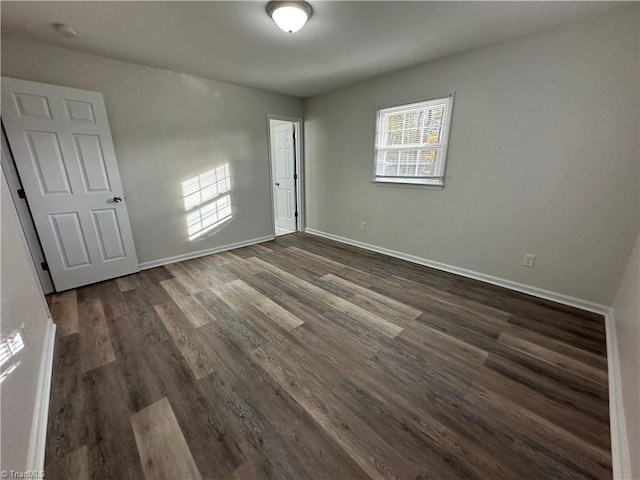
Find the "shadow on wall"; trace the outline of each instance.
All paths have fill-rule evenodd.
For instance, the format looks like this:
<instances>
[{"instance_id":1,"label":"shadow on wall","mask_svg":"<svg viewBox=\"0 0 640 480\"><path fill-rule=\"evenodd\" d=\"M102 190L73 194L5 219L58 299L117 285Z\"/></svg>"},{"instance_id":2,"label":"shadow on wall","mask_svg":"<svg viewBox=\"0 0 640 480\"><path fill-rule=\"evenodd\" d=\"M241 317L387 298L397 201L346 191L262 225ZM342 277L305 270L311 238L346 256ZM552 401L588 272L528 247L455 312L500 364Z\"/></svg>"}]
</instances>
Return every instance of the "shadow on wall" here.
<instances>
[{"instance_id":1,"label":"shadow on wall","mask_svg":"<svg viewBox=\"0 0 640 480\"><path fill-rule=\"evenodd\" d=\"M184 207L186 213L187 233L189 240L192 241L210 236L226 226L233 219L233 205L231 191L231 178L229 164L226 163L183 182L182 187Z\"/></svg>"}]
</instances>

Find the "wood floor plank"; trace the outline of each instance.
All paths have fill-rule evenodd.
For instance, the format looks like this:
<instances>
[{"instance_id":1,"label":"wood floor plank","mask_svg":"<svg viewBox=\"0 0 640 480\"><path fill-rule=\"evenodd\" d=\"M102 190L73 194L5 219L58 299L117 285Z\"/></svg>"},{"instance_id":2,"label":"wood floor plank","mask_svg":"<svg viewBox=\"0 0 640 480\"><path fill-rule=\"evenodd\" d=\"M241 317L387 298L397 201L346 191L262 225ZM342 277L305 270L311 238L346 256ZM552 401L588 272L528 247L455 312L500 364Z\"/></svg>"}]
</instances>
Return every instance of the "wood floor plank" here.
<instances>
[{"instance_id":1,"label":"wood floor plank","mask_svg":"<svg viewBox=\"0 0 640 480\"><path fill-rule=\"evenodd\" d=\"M281 357L278 351L261 347L252 353L262 366L279 380L281 385L324 429L339 446L373 479L392 478L416 478L419 472L415 465L409 463L387 443L348 410L337 408L334 402L328 401L332 387L323 376L316 371L306 368L304 364L297 362L292 363ZM295 363L306 373L297 376L291 367Z\"/></svg>"},{"instance_id":2,"label":"wood floor plank","mask_svg":"<svg viewBox=\"0 0 640 480\"><path fill-rule=\"evenodd\" d=\"M393 318L406 323L415 319L421 315L422 311L411 306L407 305L366 288L350 282L332 274L329 274L322 277L322 279L331 283L336 284L346 289L354 292L356 299L362 298L365 305L371 305L373 309L378 311L386 318Z\"/></svg>"},{"instance_id":3,"label":"wood floor plank","mask_svg":"<svg viewBox=\"0 0 640 480\"><path fill-rule=\"evenodd\" d=\"M261 323L256 324L251 317L247 317L243 309L241 314L233 310L219 297L210 290L207 290L196 294L196 298L211 315L215 316L216 321L199 328L198 332L206 337L206 341L208 345L213 345L208 337L212 335L221 338L229 336L239 343L248 350L252 350L267 342L268 336L264 335Z\"/></svg>"},{"instance_id":4,"label":"wood floor plank","mask_svg":"<svg viewBox=\"0 0 640 480\"><path fill-rule=\"evenodd\" d=\"M230 250L229 250L215 254L218 258L223 260L224 264L226 263L242 261L244 259L243 258L237 255Z\"/></svg>"},{"instance_id":5,"label":"wood floor plank","mask_svg":"<svg viewBox=\"0 0 640 480\"><path fill-rule=\"evenodd\" d=\"M380 276L373 274L347 266L346 266L337 273L337 275L351 282L359 285L369 289L374 285L384 281L386 277Z\"/></svg>"},{"instance_id":6,"label":"wood floor plank","mask_svg":"<svg viewBox=\"0 0 640 480\"><path fill-rule=\"evenodd\" d=\"M606 370L594 368L580 361L546 348L508 334L502 333L498 338L498 342L521 352L558 367L558 368L568 370L576 374L605 386L608 386L608 375Z\"/></svg>"},{"instance_id":7,"label":"wood floor plank","mask_svg":"<svg viewBox=\"0 0 640 480\"><path fill-rule=\"evenodd\" d=\"M202 290L206 287L197 281L189 271L180 263L173 263L166 265L166 267L182 285L188 292L190 294L196 293ZM164 282L160 283L164 286Z\"/></svg>"},{"instance_id":8,"label":"wood floor plank","mask_svg":"<svg viewBox=\"0 0 640 480\"><path fill-rule=\"evenodd\" d=\"M228 263L223 266L224 270L232 273L240 278L240 276L252 275L256 275L263 272L264 270L256 264L242 260Z\"/></svg>"},{"instance_id":9,"label":"wood floor plank","mask_svg":"<svg viewBox=\"0 0 640 480\"><path fill-rule=\"evenodd\" d=\"M334 307L344 312L372 328L377 330L392 338L402 331L402 327L398 326L347 301L343 299L330 294L324 290L261 260L256 258L253 258L249 260L257 263L267 270L284 279L309 294Z\"/></svg>"},{"instance_id":10,"label":"wood floor plank","mask_svg":"<svg viewBox=\"0 0 640 480\"><path fill-rule=\"evenodd\" d=\"M221 266L213 267L208 267L193 273L192 276L198 284L204 289L216 289L222 287L231 281L235 280L238 277L226 267L232 265L236 265L235 261L234 263L229 263Z\"/></svg>"},{"instance_id":11,"label":"wood floor plank","mask_svg":"<svg viewBox=\"0 0 640 480\"><path fill-rule=\"evenodd\" d=\"M173 278L173 274L164 266L159 266L161 267L157 267L144 270L141 273L146 277L153 283L159 285L162 281L167 280Z\"/></svg>"},{"instance_id":12,"label":"wood floor plank","mask_svg":"<svg viewBox=\"0 0 640 480\"><path fill-rule=\"evenodd\" d=\"M347 298L352 296L353 294L347 291L340 286L323 281L320 277L335 269L328 269L322 264L305 259L297 258L286 250L274 252L271 254L259 257L253 257L246 262L260 268L253 260L258 259L263 260L270 264L275 265L303 281L316 286L336 296Z\"/></svg>"},{"instance_id":13,"label":"wood floor plank","mask_svg":"<svg viewBox=\"0 0 640 480\"><path fill-rule=\"evenodd\" d=\"M404 391L401 383L377 373L375 377L360 376L354 379L352 388L358 388L357 392L374 397L375 401L388 404L382 408L392 408L394 413L391 418L402 425L409 425L427 438L432 448L444 450L443 457L450 455L456 458L452 463L464 463L468 473L472 472L473 478L538 478L526 466L517 462L505 462L500 456L501 450L491 448L491 436L487 443L481 442L476 442L473 436L469 436L467 431L461 432L449 424L447 416L433 410L430 405L415 400L414 394ZM366 410L362 410L362 414L366 414Z\"/></svg>"},{"instance_id":14,"label":"wood floor plank","mask_svg":"<svg viewBox=\"0 0 640 480\"><path fill-rule=\"evenodd\" d=\"M397 295L409 300L419 309L424 312L439 314L443 313L460 316L478 323L497 329L502 328L510 318L510 314L501 310L443 291L439 289L423 285L413 281L393 275L390 279L381 284L374 285L371 289L381 293L388 289L392 296Z\"/></svg>"},{"instance_id":15,"label":"wood floor plank","mask_svg":"<svg viewBox=\"0 0 640 480\"><path fill-rule=\"evenodd\" d=\"M550 399L563 405L568 408L581 412L606 424L609 418L608 409L608 403L596 392L584 389L578 384L573 384L569 381L554 379L538 373L531 369L524 368L515 360L502 357L491 353L485 362L485 366L509 378L513 379L532 390L540 393Z\"/></svg>"},{"instance_id":16,"label":"wood floor plank","mask_svg":"<svg viewBox=\"0 0 640 480\"><path fill-rule=\"evenodd\" d=\"M167 399L163 398L157 402L137 412L131 416L131 422L145 478L149 480L156 479L164 479L171 480L180 478L198 480L202 478L169 403Z\"/></svg>"},{"instance_id":17,"label":"wood floor plank","mask_svg":"<svg viewBox=\"0 0 640 480\"><path fill-rule=\"evenodd\" d=\"M192 295L182 297L178 297L174 300L180 309L189 320L194 327L200 327L216 320L214 316L210 312L206 310L196 297Z\"/></svg>"},{"instance_id":18,"label":"wood floor plank","mask_svg":"<svg viewBox=\"0 0 640 480\"><path fill-rule=\"evenodd\" d=\"M78 333L79 329L77 305L77 295L76 290L68 290L68 291L51 295L48 297L50 302L50 310L53 320L57 327L56 333L59 338L74 333Z\"/></svg>"},{"instance_id":19,"label":"wood floor plank","mask_svg":"<svg viewBox=\"0 0 640 480\"><path fill-rule=\"evenodd\" d=\"M477 408L488 415L501 415L502 421L506 421L511 425L526 431L529 437L534 439L541 444L545 444L552 438L557 440L554 444L554 452L573 464L574 469L586 471L591 477L603 479L610 478L611 470L611 457L610 453L592 445L576 436L560 428L551 422L547 421L512 402L506 400L498 395L480 387L472 390L467 394L473 401Z\"/></svg>"},{"instance_id":20,"label":"wood floor plank","mask_svg":"<svg viewBox=\"0 0 640 480\"><path fill-rule=\"evenodd\" d=\"M45 470L45 478L56 480L66 480L70 479L79 480L90 480L88 465L87 451L87 447L83 446L60 459L46 465Z\"/></svg>"},{"instance_id":21,"label":"wood floor plank","mask_svg":"<svg viewBox=\"0 0 640 480\"><path fill-rule=\"evenodd\" d=\"M86 399L87 444L88 448L89 474L92 479L135 478L142 478L142 469L130 422L131 406L129 395L125 384L120 376L116 363L112 362L84 373L82 380L83 389Z\"/></svg>"},{"instance_id":22,"label":"wood floor plank","mask_svg":"<svg viewBox=\"0 0 640 480\"><path fill-rule=\"evenodd\" d=\"M142 295L149 300L152 305L157 305L171 301L171 297L164 288L162 288L161 284L145 270L138 274L139 284L135 289Z\"/></svg>"},{"instance_id":23,"label":"wood floor plank","mask_svg":"<svg viewBox=\"0 0 640 480\"><path fill-rule=\"evenodd\" d=\"M584 350L606 357L606 343L603 338L597 338L600 336L594 336L586 332L579 333L561 328L557 326L551 326L545 323L536 321L526 317L515 314L509 318L509 323L535 332Z\"/></svg>"},{"instance_id":24,"label":"wood floor plank","mask_svg":"<svg viewBox=\"0 0 640 480\"><path fill-rule=\"evenodd\" d=\"M93 284L85 286L76 289L77 302L79 303L99 298L99 289L97 284Z\"/></svg>"},{"instance_id":25,"label":"wood floor plank","mask_svg":"<svg viewBox=\"0 0 640 480\"><path fill-rule=\"evenodd\" d=\"M489 455L485 452L473 456L473 462L467 462L472 455L462 438L435 420L422 415L421 420L427 424L425 428L421 428L411 415L404 415L397 410L397 405L384 402L363 388L359 388L350 382L346 382L333 389L337 396L355 413L365 420L369 420L391 445L403 452L408 458L420 458L420 468L430 472L434 478L475 478L479 477L490 478L518 478L515 474L507 468L497 465L492 462L482 462Z\"/></svg>"},{"instance_id":26,"label":"wood floor plank","mask_svg":"<svg viewBox=\"0 0 640 480\"><path fill-rule=\"evenodd\" d=\"M453 358L460 359L478 365L483 365L490 353L466 342L460 339L428 326L419 322L417 322L404 330L400 335L417 345L432 350L440 351Z\"/></svg>"},{"instance_id":27,"label":"wood floor plank","mask_svg":"<svg viewBox=\"0 0 640 480\"><path fill-rule=\"evenodd\" d=\"M239 395L233 384L221 381L216 381L216 375L214 374L199 381L199 387L224 417L229 430L234 432L241 438L239 446L245 457L251 459L253 464L259 466L262 471L270 477L277 478L307 478L306 473L280 433L272 427L270 422L248 398Z\"/></svg>"},{"instance_id":28,"label":"wood floor plank","mask_svg":"<svg viewBox=\"0 0 640 480\"><path fill-rule=\"evenodd\" d=\"M458 378L475 379L477 383L485 386L493 392L513 401L535 414L546 419L586 440L592 444L603 449L609 449L608 432L608 424L599 421L590 414L584 414L576 410L566 408L562 405L542 395L545 391L541 389L533 390L518 382L515 378L505 377L485 366L479 367L477 362L470 362L464 356L455 355L455 350L450 348L432 348L415 350L420 356L422 361L426 361L432 365L442 364L450 378ZM397 338L405 340L404 333ZM414 346L413 339L408 339Z\"/></svg>"},{"instance_id":29,"label":"wood floor plank","mask_svg":"<svg viewBox=\"0 0 640 480\"><path fill-rule=\"evenodd\" d=\"M340 338L345 346L349 346L354 351L367 356L385 346L391 339L365 327L338 311L312 301L307 298L296 296L284 292L273 298L276 302L300 318L305 318L305 326L302 330L314 330L327 341L335 337Z\"/></svg>"},{"instance_id":30,"label":"wood floor plank","mask_svg":"<svg viewBox=\"0 0 640 480\"><path fill-rule=\"evenodd\" d=\"M179 278L174 278L166 280L160 282L160 285L166 290L169 295L174 301L178 298L187 296L191 294L187 288L182 283Z\"/></svg>"},{"instance_id":31,"label":"wood floor plank","mask_svg":"<svg viewBox=\"0 0 640 480\"><path fill-rule=\"evenodd\" d=\"M85 396L82 386L82 376L79 334L71 334L56 339L53 364L45 456L46 464L53 462L70 454L86 444L86 427Z\"/></svg>"},{"instance_id":32,"label":"wood floor plank","mask_svg":"<svg viewBox=\"0 0 640 480\"><path fill-rule=\"evenodd\" d=\"M537 345L569 357L598 369L606 371L608 370L607 358L561 341L546 336L542 334L510 324L503 332L521 339L525 340Z\"/></svg>"},{"instance_id":33,"label":"wood floor plank","mask_svg":"<svg viewBox=\"0 0 640 480\"><path fill-rule=\"evenodd\" d=\"M293 246L286 249L287 253L292 253L296 258L312 260L316 263L322 264L328 269L335 271L339 271L345 268L344 264L337 262L326 257L321 256L300 248Z\"/></svg>"},{"instance_id":34,"label":"wood floor plank","mask_svg":"<svg viewBox=\"0 0 640 480\"><path fill-rule=\"evenodd\" d=\"M127 276L118 278L116 281L121 292L122 292L136 288L139 286L139 277L135 275L129 275Z\"/></svg>"},{"instance_id":35,"label":"wood floor plank","mask_svg":"<svg viewBox=\"0 0 640 480\"><path fill-rule=\"evenodd\" d=\"M101 301L106 319L121 317L129 312L123 295L118 286L117 282L113 280L110 280L96 285L98 293L98 297Z\"/></svg>"},{"instance_id":36,"label":"wood floor plank","mask_svg":"<svg viewBox=\"0 0 640 480\"><path fill-rule=\"evenodd\" d=\"M265 279L264 276L269 274L262 269L260 269L260 273L250 274L246 271L241 272L237 270L236 271L238 279L241 280L250 286L269 298L272 298L281 293L281 290L271 282ZM229 269L232 265L228 265L224 268ZM249 261L244 263L250 263Z\"/></svg>"},{"instance_id":37,"label":"wood floor plank","mask_svg":"<svg viewBox=\"0 0 640 480\"><path fill-rule=\"evenodd\" d=\"M129 308L135 315L135 321L128 324L128 329L137 333L131 338L144 338L144 349L143 354L153 373L155 379L146 379L147 382L157 382L163 393L169 400L199 469L205 478L215 479L228 477L237 467L245 461L233 432L227 431L223 418L219 417L217 410L197 387L193 373L180 351L164 326L155 309L144 296L134 290L125 293ZM139 358L131 356L132 360Z\"/></svg>"},{"instance_id":38,"label":"wood floor plank","mask_svg":"<svg viewBox=\"0 0 640 480\"><path fill-rule=\"evenodd\" d=\"M212 359L212 356L196 332L194 326L175 303L171 302L155 306L155 309L163 324L175 342L194 375L198 379L212 372L215 367L215 363Z\"/></svg>"},{"instance_id":39,"label":"wood floor plank","mask_svg":"<svg viewBox=\"0 0 640 480\"><path fill-rule=\"evenodd\" d=\"M288 271L306 279L317 278L328 273L335 272L336 268L310 257L297 254L295 250L289 248L283 250L274 252L267 256L263 256L259 257L270 263L276 263L281 266L286 268Z\"/></svg>"},{"instance_id":40,"label":"wood floor plank","mask_svg":"<svg viewBox=\"0 0 640 480\"><path fill-rule=\"evenodd\" d=\"M234 290L240 295L244 296L248 301L279 325L287 330L290 330L303 324L304 322L281 307L279 305L252 288L241 280L237 280L230 283L229 287Z\"/></svg>"},{"instance_id":41,"label":"wood floor plank","mask_svg":"<svg viewBox=\"0 0 640 480\"><path fill-rule=\"evenodd\" d=\"M361 342L374 351L385 346L392 338L376 329L372 329L366 324L354 318L350 315L315 298L305 294L305 292L289 285L271 276L273 284L278 285L282 293L274 297L274 301L293 313L300 318L305 318L306 323L313 319L318 323L330 324L338 335L350 335L357 338Z\"/></svg>"},{"instance_id":42,"label":"wood floor plank","mask_svg":"<svg viewBox=\"0 0 640 480\"><path fill-rule=\"evenodd\" d=\"M606 348L602 316L303 233L294 233L257 245L176 263L48 297L52 309L62 320L56 342L46 454L47 474L54 477L124 478L291 479L523 479L597 479L612 478Z\"/></svg>"},{"instance_id":43,"label":"wood floor plank","mask_svg":"<svg viewBox=\"0 0 640 480\"><path fill-rule=\"evenodd\" d=\"M78 304L78 314L81 319L79 330L80 345L82 372L86 372L93 369L114 361L115 357L101 301L98 299L94 299Z\"/></svg>"},{"instance_id":44,"label":"wood floor plank","mask_svg":"<svg viewBox=\"0 0 640 480\"><path fill-rule=\"evenodd\" d=\"M279 440L283 441L295 457L306 472L299 472L295 478L343 478L356 479L368 477L357 465L326 433L297 402L282 389L274 378L261 368L259 364L245 354L237 354L234 362L228 363L226 368L200 381L214 382L209 386L217 397L222 392L237 392L231 396L230 402L216 400L216 404L236 405L235 394L243 399L251 407L243 407L240 411L249 421L258 411L262 416L257 422L258 426L268 420L274 429L280 433ZM234 472L233 478L287 478L283 471L279 474L273 469L286 470L286 465L276 466L269 460L261 460L254 454L251 459Z\"/></svg>"},{"instance_id":45,"label":"wood floor plank","mask_svg":"<svg viewBox=\"0 0 640 480\"><path fill-rule=\"evenodd\" d=\"M469 377L454 375L441 369L446 363L437 364L414 355L407 357L404 349L391 348L373 358L373 364L384 370L403 386L403 394L409 397L417 394L421 401L414 399L413 404L426 406L430 413L447 425L462 434L469 435L478 442L482 442L494 451L502 451L502 460L513 469L534 472L546 478L589 478L580 468L570 464L553 450L554 438L550 436L543 445L530 437L531 432L521 430L505 421L498 411L490 416L478 410L477 406L468 400L466 396L472 385Z\"/></svg>"},{"instance_id":46,"label":"wood floor plank","mask_svg":"<svg viewBox=\"0 0 640 480\"><path fill-rule=\"evenodd\" d=\"M120 375L129 394L132 411L137 411L161 399L164 395L164 387L157 377L154 368L154 364L147 348L141 348L145 343L145 339L140 333L139 329L134 328L136 320L131 314L107 320L114 349L116 360Z\"/></svg>"},{"instance_id":47,"label":"wood floor plank","mask_svg":"<svg viewBox=\"0 0 640 480\"><path fill-rule=\"evenodd\" d=\"M607 415L606 393L602 386L566 370L560 370L546 363L507 347L503 346L496 341L500 333L492 329L488 330L481 328L474 324L465 324L464 319L455 316L442 318L429 314L424 314L415 321L424 323L443 332L457 337L477 347L489 352L485 365L538 391L543 392L551 398L583 411L596 415L600 418Z\"/></svg>"}]
</instances>

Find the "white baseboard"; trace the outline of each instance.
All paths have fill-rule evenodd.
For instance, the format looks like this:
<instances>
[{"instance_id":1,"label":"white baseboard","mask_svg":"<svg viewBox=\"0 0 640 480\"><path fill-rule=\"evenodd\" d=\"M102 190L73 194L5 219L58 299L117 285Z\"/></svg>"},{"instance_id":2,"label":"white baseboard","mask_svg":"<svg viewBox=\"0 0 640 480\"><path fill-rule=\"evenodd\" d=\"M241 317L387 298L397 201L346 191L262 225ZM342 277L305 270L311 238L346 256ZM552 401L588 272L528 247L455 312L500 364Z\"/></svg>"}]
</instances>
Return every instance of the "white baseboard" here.
<instances>
[{"instance_id":1,"label":"white baseboard","mask_svg":"<svg viewBox=\"0 0 640 480\"><path fill-rule=\"evenodd\" d=\"M481 281L562 304L604 315L609 312L610 307L581 299L497 277L455 266L446 264L366 243L313 229L308 228L304 231L310 234L323 237L386 255L451 273Z\"/></svg>"},{"instance_id":2,"label":"white baseboard","mask_svg":"<svg viewBox=\"0 0 640 480\"><path fill-rule=\"evenodd\" d=\"M248 246L273 240L276 237L273 235L269 235L248 240L202 250L194 252L178 255L141 263L139 265L140 270L148 269L169 264L192 259L212 254Z\"/></svg>"},{"instance_id":3,"label":"white baseboard","mask_svg":"<svg viewBox=\"0 0 640 480\"><path fill-rule=\"evenodd\" d=\"M614 479L619 480L626 480L631 479L631 471L630 456L622 398L620 370L614 313L613 308L581 299L496 277L454 266L449 265L358 241L314 229L308 228L304 231L310 234L319 236L372 251L451 273L485 282L555 302L600 314L605 317L608 369L610 424L611 434L612 456Z\"/></svg>"},{"instance_id":4,"label":"white baseboard","mask_svg":"<svg viewBox=\"0 0 640 480\"><path fill-rule=\"evenodd\" d=\"M610 425L613 472L613 479L618 480L628 480L632 479L630 451L627 434L622 392L622 382L620 368L617 337L614 312L611 308L605 316L607 347Z\"/></svg>"},{"instance_id":5,"label":"white baseboard","mask_svg":"<svg viewBox=\"0 0 640 480\"><path fill-rule=\"evenodd\" d=\"M49 319L47 319L48 324L41 359L36 399L31 427L30 442L27 460L27 470L38 472L44 471L45 454L47 427L54 352L56 325Z\"/></svg>"}]
</instances>

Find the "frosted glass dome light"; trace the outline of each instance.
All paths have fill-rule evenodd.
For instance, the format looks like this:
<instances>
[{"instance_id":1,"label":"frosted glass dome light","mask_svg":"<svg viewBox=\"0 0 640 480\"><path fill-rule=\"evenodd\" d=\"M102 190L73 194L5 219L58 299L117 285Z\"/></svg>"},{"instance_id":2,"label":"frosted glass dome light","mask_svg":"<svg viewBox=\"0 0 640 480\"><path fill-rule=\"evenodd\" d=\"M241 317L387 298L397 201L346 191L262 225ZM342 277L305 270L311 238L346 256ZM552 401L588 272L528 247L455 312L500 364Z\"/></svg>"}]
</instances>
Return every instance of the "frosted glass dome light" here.
<instances>
[{"instance_id":1,"label":"frosted glass dome light","mask_svg":"<svg viewBox=\"0 0 640 480\"><path fill-rule=\"evenodd\" d=\"M312 8L308 3L300 1L273 1L268 4L267 11L279 28L286 32L291 33L299 31L305 24L312 14Z\"/></svg>"}]
</instances>

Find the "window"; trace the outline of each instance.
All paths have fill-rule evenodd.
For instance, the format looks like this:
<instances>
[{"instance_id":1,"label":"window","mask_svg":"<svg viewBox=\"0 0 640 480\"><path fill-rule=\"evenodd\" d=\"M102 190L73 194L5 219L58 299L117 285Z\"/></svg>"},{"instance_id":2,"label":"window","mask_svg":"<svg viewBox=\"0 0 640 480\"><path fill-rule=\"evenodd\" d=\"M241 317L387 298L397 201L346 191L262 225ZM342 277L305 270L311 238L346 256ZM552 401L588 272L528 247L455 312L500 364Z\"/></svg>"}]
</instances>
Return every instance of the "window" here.
<instances>
[{"instance_id":1,"label":"window","mask_svg":"<svg viewBox=\"0 0 640 480\"><path fill-rule=\"evenodd\" d=\"M374 181L408 184L444 186L445 167L453 99L453 95L442 98L377 110L377 124Z\"/></svg>"}]
</instances>

